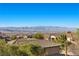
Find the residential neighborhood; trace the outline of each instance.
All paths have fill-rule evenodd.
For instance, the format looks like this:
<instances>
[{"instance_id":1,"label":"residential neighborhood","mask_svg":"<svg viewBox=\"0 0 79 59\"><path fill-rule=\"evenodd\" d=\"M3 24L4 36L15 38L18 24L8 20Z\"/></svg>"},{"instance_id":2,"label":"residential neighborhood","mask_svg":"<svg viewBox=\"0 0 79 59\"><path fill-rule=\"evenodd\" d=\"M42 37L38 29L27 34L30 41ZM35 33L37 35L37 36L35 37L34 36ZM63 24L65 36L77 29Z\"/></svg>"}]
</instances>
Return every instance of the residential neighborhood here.
<instances>
[{"instance_id":1,"label":"residential neighborhood","mask_svg":"<svg viewBox=\"0 0 79 59\"><path fill-rule=\"evenodd\" d=\"M57 33L53 32L55 33L51 32L53 33L46 33L48 34L40 32L30 34L24 33L17 33L19 34L15 33L16 34L12 33L4 33L0 32L0 40L4 40L6 43L7 44L11 46L11 45L14 46L30 45L35 45L40 46L41 49L40 50L38 49L40 52L41 50L41 54L38 55L43 56L66 56L64 55L70 56L79 55L79 53L75 53L79 50L73 50L75 49L79 49L77 48L72 48L76 46L77 46L78 42L77 44L78 41L77 36L74 35L78 35L74 33L76 32L71 32Z\"/></svg>"}]
</instances>

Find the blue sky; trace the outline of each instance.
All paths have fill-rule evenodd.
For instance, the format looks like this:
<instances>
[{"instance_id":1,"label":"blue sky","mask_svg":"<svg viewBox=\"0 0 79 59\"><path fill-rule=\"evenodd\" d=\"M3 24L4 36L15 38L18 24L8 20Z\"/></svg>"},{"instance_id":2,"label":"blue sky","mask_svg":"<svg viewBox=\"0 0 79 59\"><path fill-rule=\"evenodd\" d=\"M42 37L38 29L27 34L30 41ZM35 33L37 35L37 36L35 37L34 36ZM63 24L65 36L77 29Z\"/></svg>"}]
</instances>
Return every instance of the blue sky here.
<instances>
[{"instance_id":1,"label":"blue sky","mask_svg":"<svg viewBox=\"0 0 79 59\"><path fill-rule=\"evenodd\" d=\"M28 3L30 4L26 3L25 4L23 3L24 4L18 3L20 4L16 4L12 3L14 4L11 3L7 4L9 3L4 4L0 3L0 27L6 27L11 26L15 27L26 26L54 26L69 27L79 27L79 4L69 4L65 3L67 4L63 3L64 4L58 3L57 4L55 3L44 4L40 3L41 4L37 3L38 4L30 3L32 4Z\"/></svg>"}]
</instances>

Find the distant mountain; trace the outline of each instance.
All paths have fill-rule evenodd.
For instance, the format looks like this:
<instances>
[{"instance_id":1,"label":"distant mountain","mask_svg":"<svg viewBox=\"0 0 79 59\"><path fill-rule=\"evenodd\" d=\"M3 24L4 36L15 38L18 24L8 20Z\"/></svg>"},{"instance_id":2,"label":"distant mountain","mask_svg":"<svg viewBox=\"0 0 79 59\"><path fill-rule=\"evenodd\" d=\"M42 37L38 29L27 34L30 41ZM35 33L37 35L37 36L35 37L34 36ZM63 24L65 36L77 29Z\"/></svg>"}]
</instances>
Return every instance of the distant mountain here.
<instances>
[{"instance_id":1,"label":"distant mountain","mask_svg":"<svg viewBox=\"0 0 79 59\"><path fill-rule=\"evenodd\" d=\"M63 27L51 26L35 26L31 27L0 27L0 31L3 32L60 32L71 31L75 31L76 29L77 28L73 28Z\"/></svg>"}]
</instances>

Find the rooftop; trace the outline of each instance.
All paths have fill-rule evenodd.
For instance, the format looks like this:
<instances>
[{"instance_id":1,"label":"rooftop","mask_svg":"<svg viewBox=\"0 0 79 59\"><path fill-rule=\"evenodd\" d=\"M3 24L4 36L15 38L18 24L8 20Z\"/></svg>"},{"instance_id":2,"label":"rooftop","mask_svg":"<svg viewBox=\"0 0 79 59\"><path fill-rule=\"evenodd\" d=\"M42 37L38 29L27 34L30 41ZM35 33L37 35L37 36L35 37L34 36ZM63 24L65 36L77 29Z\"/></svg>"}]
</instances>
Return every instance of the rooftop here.
<instances>
[{"instance_id":1,"label":"rooftop","mask_svg":"<svg viewBox=\"0 0 79 59\"><path fill-rule=\"evenodd\" d=\"M37 39L33 40L27 40L23 39L25 40L21 39L18 39L14 44L18 45L22 44L26 44L24 43L29 44L35 44L35 43L40 45L40 46L44 48L47 47L59 46L61 44L58 44L48 40L42 40L44 39L38 40L40 39L35 40Z\"/></svg>"}]
</instances>

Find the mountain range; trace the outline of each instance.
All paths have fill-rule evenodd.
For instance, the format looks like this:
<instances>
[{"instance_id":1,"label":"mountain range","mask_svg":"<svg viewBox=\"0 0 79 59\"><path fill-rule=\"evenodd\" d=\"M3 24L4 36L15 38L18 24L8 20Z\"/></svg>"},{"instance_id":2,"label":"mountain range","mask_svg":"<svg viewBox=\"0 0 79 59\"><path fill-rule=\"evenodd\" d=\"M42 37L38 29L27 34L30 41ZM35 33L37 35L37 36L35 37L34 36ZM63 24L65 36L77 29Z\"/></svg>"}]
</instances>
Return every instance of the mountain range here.
<instances>
[{"instance_id":1,"label":"mountain range","mask_svg":"<svg viewBox=\"0 0 79 59\"><path fill-rule=\"evenodd\" d=\"M77 28L72 28L64 27L52 26L33 26L31 27L0 27L0 32L60 32L71 31L75 31L76 29Z\"/></svg>"}]
</instances>

